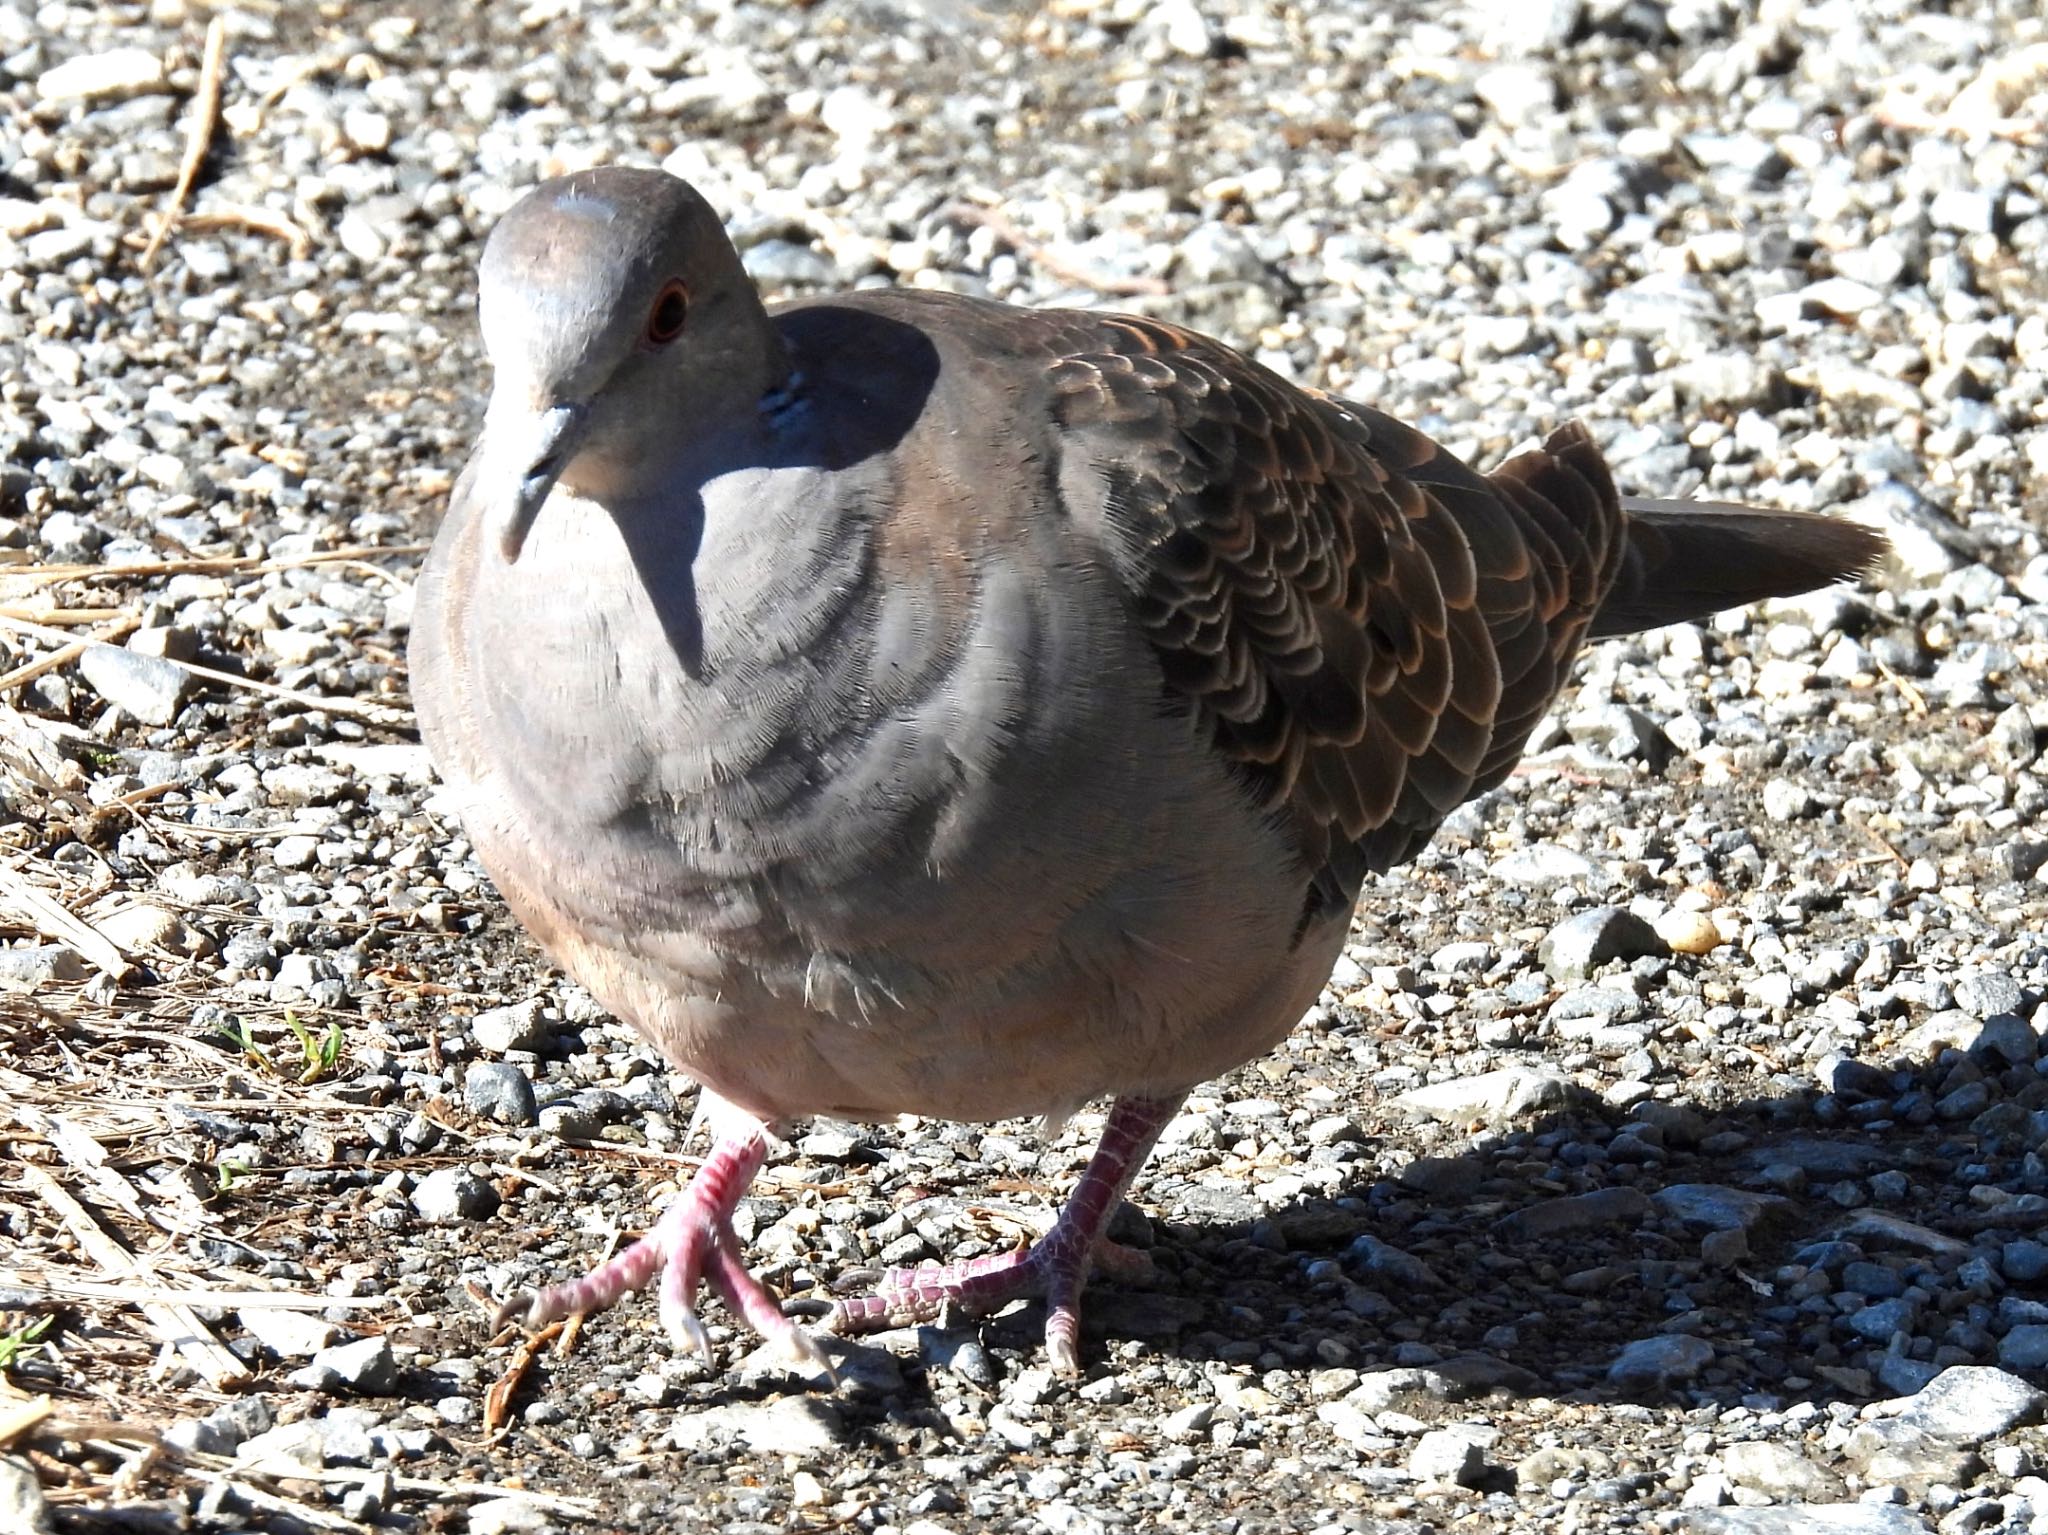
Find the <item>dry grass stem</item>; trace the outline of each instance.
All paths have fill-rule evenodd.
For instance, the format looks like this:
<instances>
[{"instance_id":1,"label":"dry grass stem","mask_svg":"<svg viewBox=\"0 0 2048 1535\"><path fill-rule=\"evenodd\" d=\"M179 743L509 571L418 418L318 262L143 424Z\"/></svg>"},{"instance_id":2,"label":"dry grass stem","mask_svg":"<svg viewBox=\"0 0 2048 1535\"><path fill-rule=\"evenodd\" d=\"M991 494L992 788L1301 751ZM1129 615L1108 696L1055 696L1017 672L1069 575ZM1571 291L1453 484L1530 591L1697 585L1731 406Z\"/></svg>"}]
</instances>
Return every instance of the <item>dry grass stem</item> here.
<instances>
[{"instance_id":1,"label":"dry grass stem","mask_svg":"<svg viewBox=\"0 0 2048 1535\"><path fill-rule=\"evenodd\" d=\"M177 228L210 148L220 112L225 56L226 27L224 17L215 15L209 23L205 37L199 82L177 181L139 260L141 271L149 272L165 239Z\"/></svg>"}]
</instances>

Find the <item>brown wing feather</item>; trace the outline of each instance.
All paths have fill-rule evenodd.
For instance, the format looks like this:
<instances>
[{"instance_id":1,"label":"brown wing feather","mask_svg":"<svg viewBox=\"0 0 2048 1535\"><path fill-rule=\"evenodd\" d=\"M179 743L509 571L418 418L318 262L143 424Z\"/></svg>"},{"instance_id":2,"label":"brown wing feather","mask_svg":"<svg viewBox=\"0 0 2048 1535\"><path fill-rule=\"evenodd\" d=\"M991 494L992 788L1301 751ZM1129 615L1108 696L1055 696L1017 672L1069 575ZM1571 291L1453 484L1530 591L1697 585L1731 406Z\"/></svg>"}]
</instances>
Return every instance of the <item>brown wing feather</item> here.
<instances>
[{"instance_id":1,"label":"brown wing feather","mask_svg":"<svg viewBox=\"0 0 2048 1535\"><path fill-rule=\"evenodd\" d=\"M1074 516L1094 514L1171 688L1192 702L1220 752L1300 828L1317 883L1347 902L1364 871L1410 857L1457 804L1503 778L1563 680L1620 559L1625 518L1596 448L1576 425L1487 478L1470 471L1422 434L1364 406L1299 389L1214 342L1148 319L1041 313L1017 317L1011 342L1044 347L1053 416L1062 430L1060 480Z\"/></svg>"}]
</instances>

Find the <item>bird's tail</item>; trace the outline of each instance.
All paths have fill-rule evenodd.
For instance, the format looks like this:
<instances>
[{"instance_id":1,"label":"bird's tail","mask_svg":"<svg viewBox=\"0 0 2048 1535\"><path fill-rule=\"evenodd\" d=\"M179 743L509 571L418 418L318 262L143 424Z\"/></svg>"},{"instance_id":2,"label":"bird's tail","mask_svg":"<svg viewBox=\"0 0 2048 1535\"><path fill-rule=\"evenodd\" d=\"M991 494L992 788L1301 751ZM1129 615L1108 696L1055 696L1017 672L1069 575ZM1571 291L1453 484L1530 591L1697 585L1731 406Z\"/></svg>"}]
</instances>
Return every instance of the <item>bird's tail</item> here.
<instances>
[{"instance_id":1,"label":"bird's tail","mask_svg":"<svg viewBox=\"0 0 2048 1535\"><path fill-rule=\"evenodd\" d=\"M1794 595L1868 572L1883 558L1889 545L1881 535L1858 523L1805 512L1767 511L1729 504L1622 497L1628 520L1628 542L1619 574L1593 620L1589 637L1613 636L1700 618L1766 598Z\"/></svg>"}]
</instances>

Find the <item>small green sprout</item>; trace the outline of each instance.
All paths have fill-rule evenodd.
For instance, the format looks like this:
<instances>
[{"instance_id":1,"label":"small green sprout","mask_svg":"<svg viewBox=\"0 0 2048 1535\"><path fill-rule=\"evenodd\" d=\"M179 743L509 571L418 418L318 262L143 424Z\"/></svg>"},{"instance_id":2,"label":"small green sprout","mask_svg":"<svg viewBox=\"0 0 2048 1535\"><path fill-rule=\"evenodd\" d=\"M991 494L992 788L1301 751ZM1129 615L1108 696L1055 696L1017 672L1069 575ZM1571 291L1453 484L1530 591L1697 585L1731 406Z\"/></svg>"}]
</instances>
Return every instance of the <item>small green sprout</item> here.
<instances>
[{"instance_id":1,"label":"small green sprout","mask_svg":"<svg viewBox=\"0 0 2048 1535\"><path fill-rule=\"evenodd\" d=\"M330 1019L325 1035L317 1039L301 1024L293 1013L287 1009L284 1020L300 1043L304 1065L299 1077L300 1084L310 1084L331 1073L340 1058L344 1037L338 1021Z\"/></svg>"},{"instance_id":2,"label":"small green sprout","mask_svg":"<svg viewBox=\"0 0 2048 1535\"><path fill-rule=\"evenodd\" d=\"M345 1039L339 1021L330 1019L324 1034L317 1037L287 1009L283 1019L298 1042L301 1060L296 1079L302 1084L310 1084L332 1074L341 1057ZM252 1063L272 1075L283 1076L289 1070L277 1062L256 1039L247 1020L232 1016L214 1027L213 1033L226 1041Z\"/></svg>"},{"instance_id":3,"label":"small green sprout","mask_svg":"<svg viewBox=\"0 0 2048 1535\"><path fill-rule=\"evenodd\" d=\"M256 1040L247 1019L229 1015L211 1031L225 1040L252 1063L267 1071L274 1072L276 1068L268 1055Z\"/></svg>"},{"instance_id":4,"label":"small green sprout","mask_svg":"<svg viewBox=\"0 0 2048 1535\"><path fill-rule=\"evenodd\" d=\"M30 1350L49 1330L54 1320L53 1316L45 1315L32 1320L16 1330L0 1334L0 1372L11 1368L16 1358Z\"/></svg>"}]
</instances>

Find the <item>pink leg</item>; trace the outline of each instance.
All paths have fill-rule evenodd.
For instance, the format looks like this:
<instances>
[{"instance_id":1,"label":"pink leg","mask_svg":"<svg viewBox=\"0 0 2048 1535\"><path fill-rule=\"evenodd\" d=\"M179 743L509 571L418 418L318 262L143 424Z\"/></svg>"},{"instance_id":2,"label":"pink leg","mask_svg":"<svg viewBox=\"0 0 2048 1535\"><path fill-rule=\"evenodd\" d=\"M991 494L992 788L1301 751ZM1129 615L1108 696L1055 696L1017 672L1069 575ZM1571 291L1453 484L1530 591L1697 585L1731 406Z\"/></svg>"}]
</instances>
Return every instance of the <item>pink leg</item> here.
<instances>
[{"instance_id":1,"label":"pink leg","mask_svg":"<svg viewBox=\"0 0 2048 1535\"><path fill-rule=\"evenodd\" d=\"M1079 1299L1111 1215L1182 1100L1123 1097L1114 1104L1093 1157L1052 1230L1028 1249L941 1266L889 1270L880 1281L875 1294L836 1301L823 1325L837 1333L852 1334L934 1320L950 1307L971 1315L987 1314L1022 1296L1043 1295L1047 1304L1046 1339L1050 1363L1061 1375L1078 1375Z\"/></svg>"},{"instance_id":2,"label":"pink leg","mask_svg":"<svg viewBox=\"0 0 2048 1535\"><path fill-rule=\"evenodd\" d=\"M710 1358L710 1341L693 1303L700 1284L708 1281L730 1308L764 1339L777 1344L799 1365L831 1371L819 1346L782 1312L776 1300L742 1262L732 1214L766 1158L766 1140L759 1124L732 1125L719 1134L709 1155L687 1187L668 1204L652 1232L582 1278L513 1296L498 1309L497 1326L519 1317L531 1329L568 1315L601 1310L645 1286L660 1272L659 1311L666 1330L678 1343Z\"/></svg>"}]
</instances>

